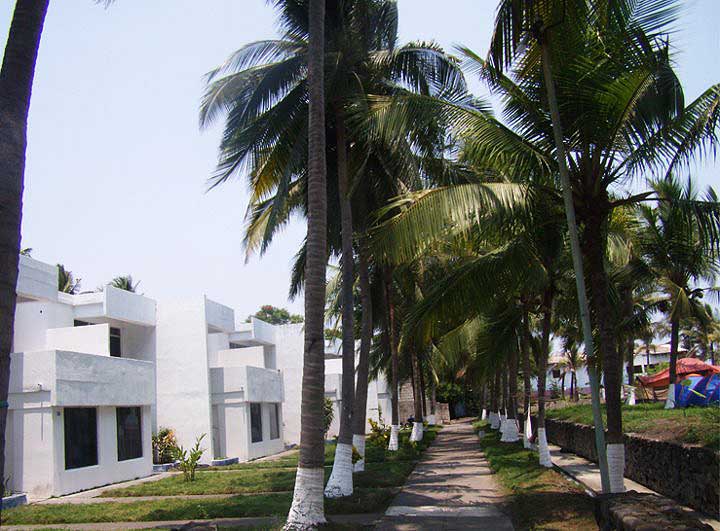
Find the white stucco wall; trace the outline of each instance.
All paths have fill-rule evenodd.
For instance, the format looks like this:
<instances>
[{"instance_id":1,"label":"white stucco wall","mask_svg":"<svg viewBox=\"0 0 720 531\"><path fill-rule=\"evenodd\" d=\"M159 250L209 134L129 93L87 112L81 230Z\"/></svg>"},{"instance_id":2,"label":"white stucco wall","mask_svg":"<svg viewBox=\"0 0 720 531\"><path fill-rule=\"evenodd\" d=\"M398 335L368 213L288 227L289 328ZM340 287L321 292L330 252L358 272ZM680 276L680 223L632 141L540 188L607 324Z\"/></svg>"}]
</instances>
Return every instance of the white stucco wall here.
<instances>
[{"instance_id":1,"label":"white stucco wall","mask_svg":"<svg viewBox=\"0 0 720 531\"><path fill-rule=\"evenodd\" d=\"M157 307L157 326L156 330L157 344L156 362L157 366L157 425L174 429L179 443L187 448L194 444L196 438L206 432L206 446L211 448L211 437L210 382L209 378L206 312L204 297L189 300L159 301ZM203 456L203 462L207 463L213 458L211 449Z\"/></svg>"},{"instance_id":2,"label":"white stucco wall","mask_svg":"<svg viewBox=\"0 0 720 531\"><path fill-rule=\"evenodd\" d=\"M218 367L228 367L249 366L265 368L265 358L264 347L259 346L248 347L216 351L214 357L211 356L211 366Z\"/></svg>"},{"instance_id":3,"label":"white stucco wall","mask_svg":"<svg viewBox=\"0 0 720 531\"><path fill-rule=\"evenodd\" d=\"M104 290L104 309L105 317L125 322L146 326L154 326L156 323L156 302L153 300L142 295L115 288L111 286L106 286Z\"/></svg>"},{"instance_id":4,"label":"white stucco wall","mask_svg":"<svg viewBox=\"0 0 720 531\"><path fill-rule=\"evenodd\" d=\"M16 305L13 352L43 350L47 348L46 333L48 329L73 326L73 311L71 306L56 302L21 302Z\"/></svg>"},{"instance_id":5,"label":"white stucco wall","mask_svg":"<svg viewBox=\"0 0 720 531\"><path fill-rule=\"evenodd\" d=\"M229 333L235 330L235 319L234 312L231 308L211 300L205 297L205 317L208 327L214 332L222 332Z\"/></svg>"},{"instance_id":6,"label":"white stucco wall","mask_svg":"<svg viewBox=\"0 0 720 531\"><path fill-rule=\"evenodd\" d=\"M94 325L48 329L46 333L46 349L64 350L105 356L109 356L109 338L110 326L107 324L98 324Z\"/></svg>"},{"instance_id":7,"label":"white stucco wall","mask_svg":"<svg viewBox=\"0 0 720 531\"><path fill-rule=\"evenodd\" d=\"M133 460L118 461L116 407L97 407L98 465L88 467L66 470L64 464L64 426L61 408L56 408L53 416L54 426L54 459L56 464L55 469L53 495L62 495L116 482L148 476L152 473L152 458L150 408L146 405L142 410L142 430L143 456Z\"/></svg>"},{"instance_id":8,"label":"white stucco wall","mask_svg":"<svg viewBox=\"0 0 720 531\"><path fill-rule=\"evenodd\" d=\"M58 274L58 267L38 261L26 256L21 255L19 258L19 265L16 291L19 298L54 301L57 300Z\"/></svg>"}]
</instances>

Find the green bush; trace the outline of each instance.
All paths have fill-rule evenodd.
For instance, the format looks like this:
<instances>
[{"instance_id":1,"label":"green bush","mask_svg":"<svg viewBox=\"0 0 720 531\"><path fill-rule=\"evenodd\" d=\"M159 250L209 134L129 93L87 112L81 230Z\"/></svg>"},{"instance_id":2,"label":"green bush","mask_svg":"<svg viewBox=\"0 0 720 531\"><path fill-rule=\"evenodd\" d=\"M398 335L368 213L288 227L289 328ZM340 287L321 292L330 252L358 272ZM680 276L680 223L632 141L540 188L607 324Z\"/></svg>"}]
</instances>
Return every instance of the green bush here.
<instances>
[{"instance_id":1,"label":"green bush","mask_svg":"<svg viewBox=\"0 0 720 531\"><path fill-rule=\"evenodd\" d=\"M177 443L174 430L164 427L160 427L157 433L152 435L153 459L154 464L162 464L171 463L173 460L173 455L177 446Z\"/></svg>"},{"instance_id":2,"label":"green bush","mask_svg":"<svg viewBox=\"0 0 720 531\"><path fill-rule=\"evenodd\" d=\"M174 456L175 460L179 461L179 468L183 471L184 481L195 481L195 472L200 459L205 450L205 449L199 447L202 440L206 435L205 432L197 438L195 444L189 451L185 450L182 446L174 448Z\"/></svg>"}]
</instances>

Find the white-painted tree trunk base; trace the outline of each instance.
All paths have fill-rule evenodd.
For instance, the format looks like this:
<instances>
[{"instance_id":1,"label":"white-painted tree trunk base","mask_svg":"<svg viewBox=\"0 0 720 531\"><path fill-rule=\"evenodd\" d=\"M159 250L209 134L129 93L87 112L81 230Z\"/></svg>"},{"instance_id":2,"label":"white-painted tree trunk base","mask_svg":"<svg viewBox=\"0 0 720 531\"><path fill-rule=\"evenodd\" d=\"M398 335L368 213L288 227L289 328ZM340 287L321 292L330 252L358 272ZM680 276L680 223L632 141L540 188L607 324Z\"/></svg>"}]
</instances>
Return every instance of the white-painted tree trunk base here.
<instances>
[{"instance_id":1,"label":"white-painted tree trunk base","mask_svg":"<svg viewBox=\"0 0 720 531\"><path fill-rule=\"evenodd\" d=\"M674 409L675 407L675 385L677 384L669 384L668 389L668 394L665 405L665 409Z\"/></svg>"},{"instance_id":2,"label":"white-painted tree trunk base","mask_svg":"<svg viewBox=\"0 0 720 531\"><path fill-rule=\"evenodd\" d=\"M363 472L365 469L365 434L353 434L353 445L361 457L358 461L353 464L353 472Z\"/></svg>"},{"instance_id":3,"label":"white-painted tree trunk base","mask_svg":"<svg viewBox=\"0 0 720 531\"><path fill-rule=\"evenodd\" d=\"M481 420L487 420L487 410L483 408L481 416Z\"/></svg>"},{"instance_id":4,"label":"white-painted tree trunk base","mask_svg":"<svg viewBox=\"0 0 720 531\"><path fill-rule=\"evenodd\" d=\"M517 442L519 439L519 431L517 421L514 419L507 419L505 422L505 430L502 435L501 442Z\"/></svg>"},{"instance_id":5,"label":"white-painted tree trunk base","mask_svg":"<svg viewBox=\"0 0 720 531\"><path fill-rule=\"evenodd\" d=\"M528 449L532 449L532 444L530 441L532 437L532 424L530 412L529 410L525 423L523 435L523 444L524 448Z\"/></svg>"},{"instance_id":6,"label":"white-painted tree trunk base","mask_svg":"<svg viewBox=\"0 0 720 531\"><path fill-rule=\"evenodd\" d=\"M420 442L423 438L423 422L414 422L413 427L410 438L410 442Z\"/></svg>"},{"instance_id":7,"label":"white-painted tree trunk base","mask_svg":"<svg viewBox=\"0 0 720 531\"><path fill-rule=\"evenodd\" d=\"M304 468L298 467L297 472L292 503L284 530L303 531L313 529L326 522L324 515L323 485L324 479L324 468Z\"/></svg>"},{"instance_id":8,"label":"white-painted tree trunk base","mask_svg":"<svg viewBox=\"0 0 720 531\"><path fill-rule=\"evenodd\" d=\"M553 466L549 449L546 434L545 428L538 428L538 442L539 464L544 467L551 468Z\"/></svg>"},{"instance_id":9,"label":"white-painted tree trunk base","mask_svg":"<svg viewBox=\"0 0 720 531\"><path fill-rule=\"evenodd\" d=\"M389 440L388 451L397 451L399 448L399 425L391 425L390 439Z\"/></svg>"},{"instance_id":10,"label":"white-painted tree trunk base","mask_svg":"<svg viewBox=\"0 0 720 531\"><path fill-rule=\"evenodd\" d=\"M426 419L429 425L435 425L436 423L436 415L432 414L431 414L427 416Z\"/></svg>"},{"instance_id":11,"label":"white-painted tree trunk base","mask_svg":"<svg viewBox=\"0 0 720 531\"><path fill-rule=\"evenodd\" d=\"M491 412L490 415L490 425L491 429L495 430L499 429L500 425L500 417L498 413L499 412Z\"/></svg>"},{"instance_id":12,"label":"white-painted tree trunk base","mask_svg":"<svg viewBox=\"0 0 720 531\"><path fill-rule=\"evenodd\" d=\"M335 458L331 474L326 485L324 493L327 498L338 498L352 495L353 491L353 486L352 473L353 469L352 458L352 445L344 443L338 443L336 447Z\"/></svg>"},{"instance_id":13,"label":"white-painted tree trunk base","mask_svg":"<svg viewBox=\"0 0 720 531\"><path fill-rule=\"evenodd\" d=\"M627 396L627 405L631 405L632 406L636 405L636 399L635 388L633 387L629 389Z\"/></svg>"},{"instance_id":14,"label":"white-painted tree trunk base","mask_svg":"<svg viewBox=\"0 0 720 531\"><path fill-rule=\"evenodd\" d=\"M607 457L610 486L610 493L620 493L625 492L624 479L625 454L624 449L624 444L620 443L621 444L607 444Z\"/></svg>"}]
</instances>

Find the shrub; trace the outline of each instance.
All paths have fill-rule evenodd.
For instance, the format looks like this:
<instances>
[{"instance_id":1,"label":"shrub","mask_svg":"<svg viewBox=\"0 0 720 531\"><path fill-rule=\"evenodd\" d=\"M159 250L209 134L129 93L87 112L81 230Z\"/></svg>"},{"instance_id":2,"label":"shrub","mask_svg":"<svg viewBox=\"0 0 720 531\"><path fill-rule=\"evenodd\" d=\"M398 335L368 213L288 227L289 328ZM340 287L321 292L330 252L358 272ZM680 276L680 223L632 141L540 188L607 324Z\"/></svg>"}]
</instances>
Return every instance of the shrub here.
<instances>
[{"instance_id":1,"label":"shrub","mask_svg":"<svg viewBox=\"0 0 720 531\"><path fill-rule=\"evenodd\" d=\"M174 456L175 460L179 461L179 467L183 472L185 482L186 481L195 481L195 472L199 462L205 450L204 448L200 448L200 444L202 440L206 435L205 432L196 439L195 445L191 448L189 452L181 446L174 448Z\"/></svg>"},{"instance_id":2,"label":"shrub","mask_svg":"<svg viewBox=\"0 0 720 531\"><path fill-rule=\"evenodd\" d=\"M324 401L324 407L323 411L324 417L324 431L325 437L327 437L327 433L331 425L334 418L334 412L332 400L325 398Z\"/></svg>"},{"instance_id":3,"label":"shrub","mask_svg":"<svg viewBox=\"0 0 720 531\"><path fill-rule=\"evenodd\" d=\"M177 446L177 443L174 431L170 428L160 427L157 433L152 435L153 459L154 464L162 464L171 463L173 460L174 451Z\"/></svg>"}]
</instances>

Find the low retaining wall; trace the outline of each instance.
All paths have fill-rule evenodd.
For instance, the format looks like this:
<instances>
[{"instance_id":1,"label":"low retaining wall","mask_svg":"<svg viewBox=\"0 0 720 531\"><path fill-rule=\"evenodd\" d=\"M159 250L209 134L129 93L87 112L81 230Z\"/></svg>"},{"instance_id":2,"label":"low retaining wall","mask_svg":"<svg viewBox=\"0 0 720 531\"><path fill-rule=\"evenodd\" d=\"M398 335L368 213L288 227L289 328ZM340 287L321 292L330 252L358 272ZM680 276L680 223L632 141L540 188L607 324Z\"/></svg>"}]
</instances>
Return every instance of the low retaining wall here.
<instances>
[{"instance_id":1,"label":"low retaining wall","mask_svg":"<svg viewBox=\"0 0 720 531\"><path fill-rule=\"evenodd\" d=\"M625 476L659 493L669 497L695 509L716 517L720 511L720 459L717 453L707 448L652 440L635 435L624 434L625 452ZM546 419L546 433L549 442L592 461L597 462L593 427L559 420Z\"/></svg>"}]
</instances>

